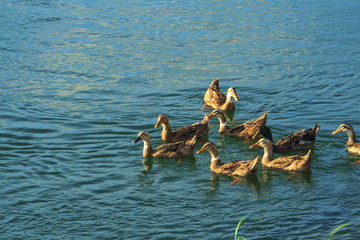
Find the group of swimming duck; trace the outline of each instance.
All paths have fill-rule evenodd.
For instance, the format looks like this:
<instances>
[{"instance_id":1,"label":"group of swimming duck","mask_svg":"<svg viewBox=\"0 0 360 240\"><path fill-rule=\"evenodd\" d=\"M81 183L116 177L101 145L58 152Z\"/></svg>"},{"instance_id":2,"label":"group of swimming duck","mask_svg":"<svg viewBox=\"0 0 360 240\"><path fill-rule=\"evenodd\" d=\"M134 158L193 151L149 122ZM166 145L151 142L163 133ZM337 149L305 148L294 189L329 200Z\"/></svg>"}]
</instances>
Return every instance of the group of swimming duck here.
<instances>
[{"instance_id":1,"label":"group of swimming duck","mask_svg":"<svg viewBox=\"0 0 360 240\"><path fill-rule=\"evenodd\" d=\"M310 147L314 145L320 126L315 123L315 127L307 130L301 129L279 140L274 145L271 130L266 126L267 116L267 111L257 119L240 124L234 127L229 127L224 111L235 109L235 105L232 99L239 101L235 88L231 87L228 90L226 95L220 91L219 80L215 79L210 85L205 94L204 99L205 104L203 108L210 108L214 109L209 115L205 115L202 121L174 130L171 129L169 120L167 116L163 114L159 114L155 128L162 126L162 131L161 136L162 140L169 143L158 146L154 149L152 146L149 133L145 131L139 132L138 137L133 141L135 143L141 140L144 142L143 153L143 157L174 158L179 158L179 164L183 157L193 153L197 140L207 137L209 132L209 119L217 117L220 123L219 130L220 134L246 139L248 142L261 136L263 137L249 148L255 148L262 147L264 151L263 157L257 157L253 160L244 161L240 160L223 163L220 159L218 151L215 144L211 142L205 143L200 150L195 153L199 154L208 151L211 156L210 170L216 173L229 175L237 177L243 177L256 173L260 163L265 167L293 171L304 171L309 169L312 163ZM352 153L360 154L360 143L357 142L353 127L349 124L343 123L332 133L346 132L348 136L348 140L345 148ZM283 156L276 158L272 158L272 153L288 153L306 150L309 151L304 155L299 155Z\"/></svg>"}]
</instances>

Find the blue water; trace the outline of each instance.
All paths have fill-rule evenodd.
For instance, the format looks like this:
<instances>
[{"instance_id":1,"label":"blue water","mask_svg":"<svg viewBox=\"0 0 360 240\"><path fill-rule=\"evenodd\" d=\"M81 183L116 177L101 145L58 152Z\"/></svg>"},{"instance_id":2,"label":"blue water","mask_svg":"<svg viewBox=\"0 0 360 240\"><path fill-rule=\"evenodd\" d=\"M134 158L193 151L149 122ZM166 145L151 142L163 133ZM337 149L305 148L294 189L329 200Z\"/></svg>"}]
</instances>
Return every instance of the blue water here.
<instances>
[{"instance_id":1,"label":"blue water","mask_svg":"<svg viewBox=\"0 0 360 240\"><path fill-rule=\"evenodd\" d=\"M351 123L360 135L359 91L360 41L360 2L356 0L344 1L136 1L1 1L0 22L0 211L0 239L233 239L237 223L247 215L238 232L247 239L326 239L337 226L350 222L359 222L360 165L352 165L360 156L348 154L344 148L347 138L344 133L330 134L343 122ZM231 185L232 178L211 174L209 154L190 156L177 166L177 160L158 159L142 160L142 143L132 144L140 130L149 131L154 146L161 144L160 129L153 128L160 113L168 114L173 129L200 121L206 112L200 110L206 89L214 78L219 78L222 92L232 85L237 90L240 100L234 113L230 114L232 125L255 118L268 110L268 124L273 130L274 140L302 128L311 128L318 122L321 127L313 152L312 171L297 174L261 168L256 175ZM216 143L223 161L252 159L262 154L262 149L249 149L249 145L238 139L218 135L218 119L211 119L209 141ZM354 225L338 230L333 239L359 239L360 229Z\"/></svg>"}]
</instances>

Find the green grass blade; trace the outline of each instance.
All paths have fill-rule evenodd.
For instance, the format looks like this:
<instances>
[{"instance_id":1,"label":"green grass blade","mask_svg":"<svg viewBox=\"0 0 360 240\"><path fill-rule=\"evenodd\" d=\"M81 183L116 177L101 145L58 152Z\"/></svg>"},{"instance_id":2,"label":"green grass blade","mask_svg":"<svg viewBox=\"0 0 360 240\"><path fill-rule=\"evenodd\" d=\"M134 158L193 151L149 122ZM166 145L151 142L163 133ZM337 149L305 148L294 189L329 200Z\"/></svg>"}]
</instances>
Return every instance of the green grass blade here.
<instances>
[{"instance_id":1,"label":"green grass blade","mask_svg":"<svg viewBox=\"0 0 360 240\"><path fill-rule=\"evenodd\" d=\"M245 240L247 239L241 236L237 237L238 230L241 224L247 217L248 216L246 216L242 218L239 222L236 228L235 233L235 240L239 240L240 239ZM259 221L263 221L262 219L254 218Z\"/></svg>"},{"instance_id":2,"label":"green grass blade","mask_svg":"<svg viewBox=\"0 0 360 240\"><path fill-rule=\"evenodd\" d=\"M328 239L329 240L332 238L336 231L337 231L342 228L350 225L355 225L353 224L358 225L360 226L360 223L346 223L344 224L343 224L338 227L333 231Z\"/></svg>"},{"instance_id":3,"label":"green grass blade","mask_svg":"<svg viewBox=\"0 0 360 240\"><path fill-rule=\"evenodd\" d=\"M240 226L243 221L245 220L246 216L242 218L239 222L236 228L235 233L235 240L239 240L241 238L239 237L238 239L237 237L237 233ZM245 238L241 237L242 239L245 240L247 240Z\"/></svg>"}]
</instances>

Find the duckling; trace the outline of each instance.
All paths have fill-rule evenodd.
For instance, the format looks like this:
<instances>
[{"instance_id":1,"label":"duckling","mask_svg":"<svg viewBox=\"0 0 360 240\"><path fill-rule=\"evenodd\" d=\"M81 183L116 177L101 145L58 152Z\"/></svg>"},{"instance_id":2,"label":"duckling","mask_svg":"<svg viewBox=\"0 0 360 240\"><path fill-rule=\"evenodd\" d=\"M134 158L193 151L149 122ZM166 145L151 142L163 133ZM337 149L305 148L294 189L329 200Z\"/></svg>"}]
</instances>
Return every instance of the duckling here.
<instances>
[{"instance_id":1,"label":"duckling","mask_svg":"<svg viewBox=\"0 0 360 240\"><path fill-rule=\"evenodd\" d=\"M273 145L272 141L266 138L262 138L256 143L250 146L250 148L255 148L260 147L264 148L264 154L261 161L264 166L271 168L281 169L291 171L304 171L310 169L312 161L311 156L311 150L309 150L307 154L303 156L298 155L290 156L284 156L274 159L272 157Z\"/></svg>"},{"instance_id":2,"label":"duckling","mask_svg":"<svg viewBox=\"0 0 360 240\"><path fill-rule=\"evenodd\" d=\"M226 97L223 93L221 93L219 86L219 80L215 79L210 85L205 94L204 97L205 106L206 105L210 106L211 108L225 110L233 110L235 109L235 105L232 100L233 97L236 101L239 101L235 88L231 87L228 89Z\"/></svg>"},{"instance_id":3,"label":"duckling","mask_svg":"<svg viewBox=\"0 0 360 240\"><path fill-rule=\"evenodd\" d=\"M263 115L257 119L255 120L246 122L238 125L232 128L229 127L225 116L223 111L219 109L212 111L209 116L209 118L217 117L219 120L220 124L219 129L219 133L222 134L236 137L240 137L246 139L254 139L259 136L259 131L258 127L266 125L267 117L267 111L265 111Z\"/></svg>"},{"instance_id":4,"label":"duckling","mask_svg":"<svg viewBox=\"0 0 360 240\"><path fill-rule=\"evenodd\" d=\"M146 157L170 158L180 158L179 162L177 163L181 162L181 158L187 155L188 155L192 154L194 150L197 137L195 134L192 139L186 141L182 141L174 143L164 144L159 146L154 149L153 150L152 146L149 133L145 131L140 131L137 138L135 139L133 143L136 143L141 140L144 142L143 155L144 159Z\"/></svg>"},{"instance_id":5,"label":"duckling","mask_svg":"<svg viewBox=\"0 0 360 240\"><path fill-rule=\"evenodd\" d=\"M320 126L316 123L315 127L307 130L303 129L303 128L298 131L291 134L282 138L276 142L273 146L273 152L278 153L288 153L294 151L306 150L310 147L314 145L316 138L320 128ZM270 139L273 143L272 133L270 129L266 126L260 126L259 131L264 137Z\"/></svg>"},{"instance_id":6,"label":"duckling","mask_svg":"<svg viewBox=\"0 0 360 240\"><path fill-rule=\"evenodd\" d=\"M196 152L198 154L207 151L209 152L212 158L211 159L210 170L213 172L220 174L225 174L235 176L240 176L242 177L251 175L256 173L257 170L261 161L260 157L255 158L254 160L246 161L240 161L242 160L227 162L229 163L222 163L220 159L218 151L215 144L211 142L206 142L201 149Z\"/></svg>"},{"instance_id":7,"label":"duckling","mask_svg":"<svg viewBox=\"0 0 360 240\"><path fill-rule=\"evenodd\" d=\"M358 154L360 155L360 144L357 140L355 134L355 132L352 126L352 125L345 123L341 124L332 134L336 134L340 132L346 132L348 136L348 140L345 147L349 151L347 152Z\"/></svg>"},{"instance_id":8,"label":"duckling","mask_svg":"<svg viewBox=\"0 0 360 240\"><path fill-rule=\"evenodd\" d=\"M208 135L209 129L209 119L207 115L206 114L204 118L201 122L197 122L191 125L177 129L173 131L171 129L168 117L164 114L159 114L157 122L154 128L158 128L161 124L163 128L161 135L162 140L168 142L172 142L185 141L190 139L195 135L199 138L205 137Z\"/></svg>"}]
</instances>

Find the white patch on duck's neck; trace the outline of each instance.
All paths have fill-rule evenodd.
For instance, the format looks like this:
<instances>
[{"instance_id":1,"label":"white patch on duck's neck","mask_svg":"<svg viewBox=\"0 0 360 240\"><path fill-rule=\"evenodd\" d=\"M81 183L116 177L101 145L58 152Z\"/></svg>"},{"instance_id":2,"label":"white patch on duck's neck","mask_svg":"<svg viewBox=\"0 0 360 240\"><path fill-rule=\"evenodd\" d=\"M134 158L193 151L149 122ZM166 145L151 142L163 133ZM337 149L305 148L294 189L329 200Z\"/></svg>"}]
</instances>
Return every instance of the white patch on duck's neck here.
<instances>
[{"instance_id":1,"label":"white patch on duck's neck","mask_svg":"<svg viewBox=\"0 0 360 240\"><path fill-rule=\"evenodd\" d=\"M144 145L144 149L149 149L150 148L151 150L152 147L151 142L145 141L143 141Z\"/></svg>"},{"instance_id":2,"label":"white patch on duck's neck","mask_svg":"<svg viewBox=\"0 0 360 240\"><path fill-rule=\"evenodd\" d=\"M212 158L211 161L211 162L220 160L220 157L218 155L216 158Z\"/></svg>"},{"instance_id":3,"label":"white patch on duck's neck","mask_svg":"<svg viewBox=\"0 0 360 240\"><path fill-rule=\"evenodd\" d=\"M224 123L220 123L220 127L228 127L228 122L226 120Z\"/></svg>"},{"instance_id":4,"label":"white patch on duck's neck","mask_svg":"<svg viewBox=\"0 0 360 240\"><path fill-rule=\"evenodd\" d=\"M232 103L232 94L229 92L228 91L226 98L226 102L231 103Z\"/></svg>"}]
</instances>

